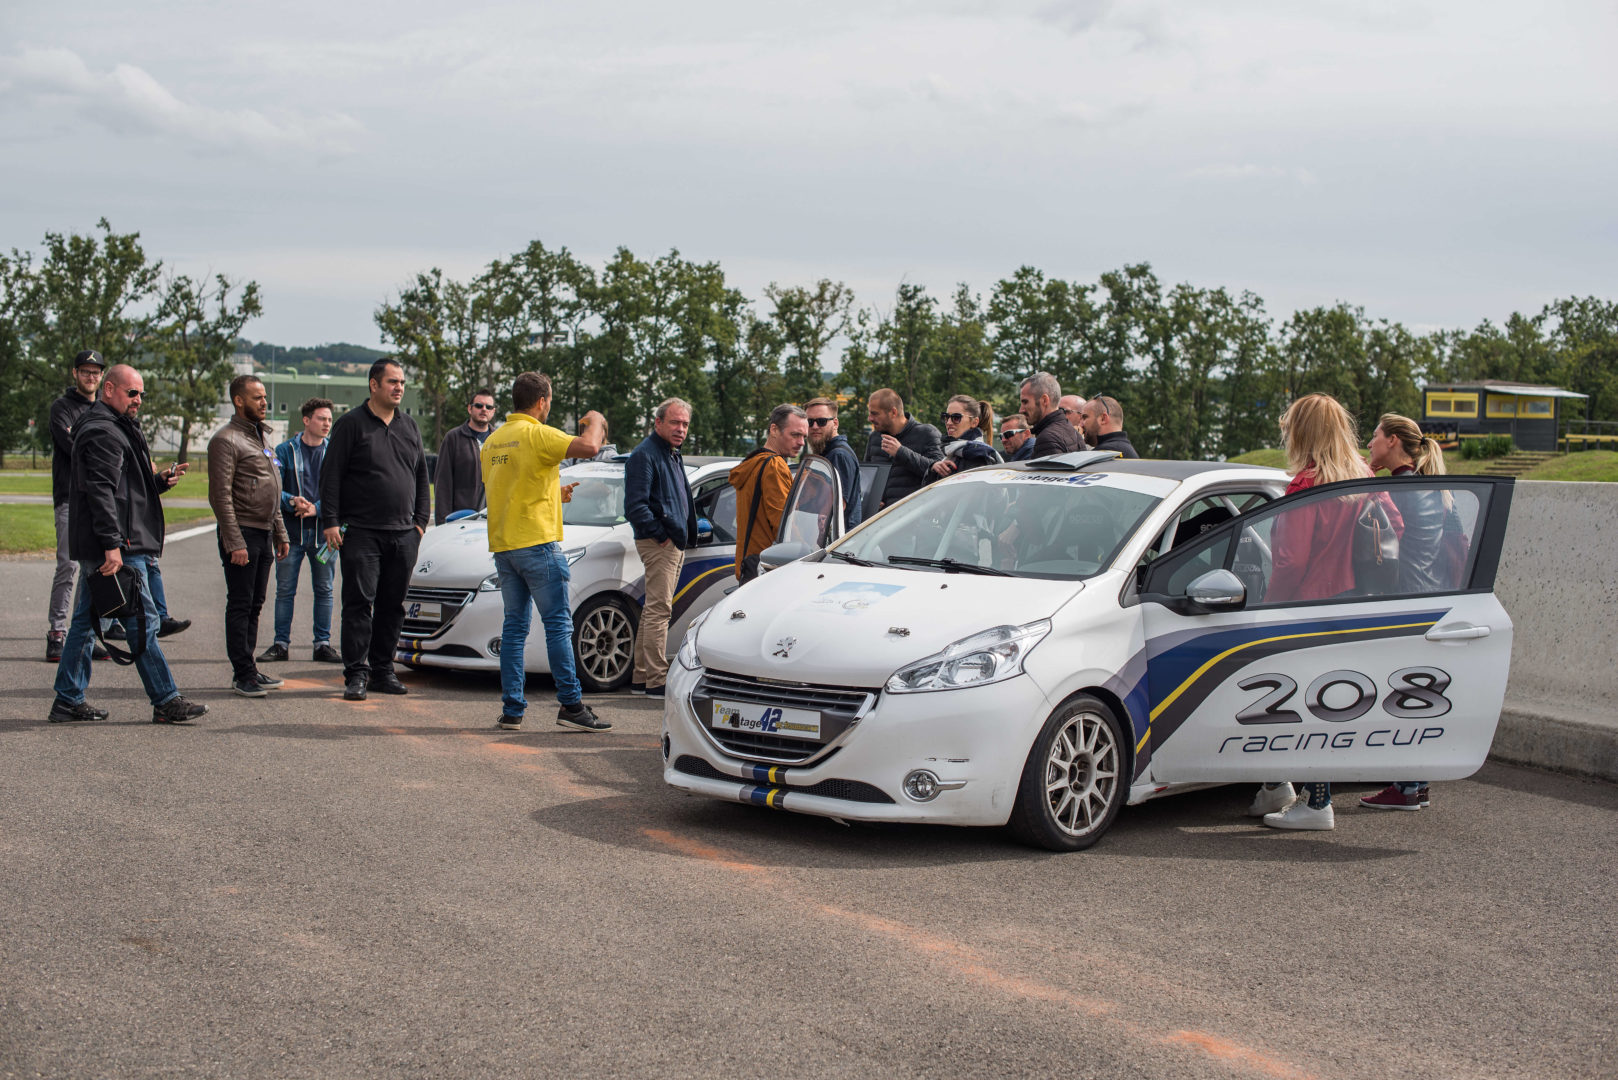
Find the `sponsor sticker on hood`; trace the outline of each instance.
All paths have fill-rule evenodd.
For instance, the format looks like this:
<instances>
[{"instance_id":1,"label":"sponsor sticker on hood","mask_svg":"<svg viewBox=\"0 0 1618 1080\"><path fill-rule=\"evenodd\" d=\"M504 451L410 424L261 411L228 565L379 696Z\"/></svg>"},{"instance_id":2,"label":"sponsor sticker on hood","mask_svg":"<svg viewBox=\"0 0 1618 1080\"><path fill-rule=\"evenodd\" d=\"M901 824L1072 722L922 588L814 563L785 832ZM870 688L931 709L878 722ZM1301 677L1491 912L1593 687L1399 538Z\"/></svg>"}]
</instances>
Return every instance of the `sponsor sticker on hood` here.
<instances>
[{"instance_id":1,"label":"sponsor sticker on hood","mask_svg":"<svg viewBox=\"0 0 1618 1080\"><path fill-rule=\"evenodd\" d=\"M809 602L810 611L819 613L850 616L862 614L894 594L904 591L906 587L902 585L852 581L842 583L827 589Z\"/></svg>"}]
</instances>

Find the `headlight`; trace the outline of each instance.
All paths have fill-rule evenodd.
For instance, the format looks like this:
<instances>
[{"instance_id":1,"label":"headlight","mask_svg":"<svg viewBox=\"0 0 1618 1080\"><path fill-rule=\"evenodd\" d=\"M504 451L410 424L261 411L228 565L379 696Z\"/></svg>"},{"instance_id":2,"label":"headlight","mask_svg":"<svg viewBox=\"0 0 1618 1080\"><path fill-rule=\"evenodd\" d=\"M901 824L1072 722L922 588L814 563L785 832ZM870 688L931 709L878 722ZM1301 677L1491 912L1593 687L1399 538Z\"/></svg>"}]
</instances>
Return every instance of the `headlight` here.
<instances>
[{"instance_id":1,"label":"headlight","mask_svg":"<svg viewBox=\"0 0 1618 1080\"><path fill-rule=\"evenodd\" d=\"M587 549L583 547L567 550L562 551L568 565L570 566L578 562L585 554Z\"/></svg>"},{"instance_id":2,"label":"headlight","mask_svg":"<svg viewBox=\"0 0 1618 1080\"><path fill-rule=\"evenodd\" d=\"M702 667L697 650L697 639L699 630L714 609L710 608L694 618L688 625L676 657L678 663L687 670L696 671Z\"/></svg>"},{"instance_id":3,"label":"headlight","mask_svg":"<svg viewBox=\"0 0 1618 1080\"><path fill-rule=\"evenodd\" d=\"M496 572L486 577L480 584L478 590L480 592L496 592L500 590L498 573Z\"/></svg>"},{"instance_id":4,"label":"headlight","mask_svg":"<svg viewBox=\"0 0 1618 1080\"><path fill-rule=\"evenodd\" d=\"M1026 656L1051 630L1050 620L1041 620L1020 626L1000 626L964 638L931 655L900 668L887 680L886 689L893 693L927 692L988 684L1006 680L1022 673Z\"/></svg>"}]
</instances>

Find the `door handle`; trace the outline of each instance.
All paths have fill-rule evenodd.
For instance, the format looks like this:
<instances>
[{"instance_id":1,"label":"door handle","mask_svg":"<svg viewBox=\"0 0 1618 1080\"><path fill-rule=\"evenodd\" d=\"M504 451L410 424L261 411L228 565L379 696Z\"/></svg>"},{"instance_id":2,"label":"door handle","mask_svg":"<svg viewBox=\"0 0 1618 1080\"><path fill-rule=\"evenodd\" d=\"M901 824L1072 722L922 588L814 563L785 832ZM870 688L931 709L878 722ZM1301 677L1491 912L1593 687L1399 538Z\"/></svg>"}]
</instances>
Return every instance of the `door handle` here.
<instances>
[{"instance_id":1,"label":"door handle","mask_svg":"<svg viewBox=\"0 0 1618 1080\"><path fill-rule=\"evenodd\" d=\"M1426 633L1425 638L1430 641L1454 641L1475 639L1487 637L1491 634L1491 629L1488 625L1479 626L1465 623L1448 625L1443 627L1436 627Z\"/></svg>"}]
</instances>

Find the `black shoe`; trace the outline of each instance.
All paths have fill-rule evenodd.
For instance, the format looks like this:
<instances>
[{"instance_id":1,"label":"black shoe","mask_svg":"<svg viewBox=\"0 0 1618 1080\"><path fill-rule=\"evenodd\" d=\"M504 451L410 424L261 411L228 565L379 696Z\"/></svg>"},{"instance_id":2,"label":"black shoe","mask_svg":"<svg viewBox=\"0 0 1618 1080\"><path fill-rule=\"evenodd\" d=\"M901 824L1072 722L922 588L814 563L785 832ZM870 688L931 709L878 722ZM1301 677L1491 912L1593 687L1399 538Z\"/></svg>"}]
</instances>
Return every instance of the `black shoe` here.
<instances>
[{"instance_id":1,"label":"black shoe","mask_svg":"<svg viewBox=\"0 0 1618 1080\"><path fill-rule=\"evenodd\" d=\"M289 654L286 646L278 642L273 644L256 657L256 662L280 662L289 660Z\"/></svg>"},{"instance_id":2,"label":"black shoe","mask_svg":"<svg viewBox=\"0 0 1618 1080\"><path fill-rule=\"evenodd\" d=\"M367 699L367 680L365 676L357 674L347 678L343 695L344 700L355 701L362 701Z\"/></svg>"},{"instance_id":3,"label":"black shoe","mask_svg":"<svg viewBox=\"0 0 1618 1080\"><path fill-rule=\"evenodd\" d=\"M156 637L163 638L178 634L188 629L191 624L191 620L179 620L171 618L164 618L161 622Z\"/></svg>"},{"instance_id":4,"label":"black shoe","mask_svg":"<svg viewBox=\"0 0 1618 1080\"><path fill-rule=\"evenodd\" d=\"M49 662L60 662L62 655L65 636L48 632L45 659Z\"/></svg>"},{"instance_id":5,"label":"black shoe","mask_svg":"<svg viewBox=\"0 0 1618 1080\"><path fill-rule=\"evenodd\" d=\"M637 682L632 682L629 687L630 694L639 695L643 695L647 692L647 687L645 683Z\"/></svg>"},{"instance_id":6,"label":"black shoe","mask_svg":"<svg viewBox=\"0 0 1618 1080\"><path fill-rule=\"evenodd\" d=\"M497 726L502 729L509 730L520 730L524 719L520 716L516 717L503 713L497 722Z\"/></svg>"},{"instance_id":7,"label":"black shoe","mask_svg":"<svg viewBox=\"0 0 1618 1080\"><path fill-rule=\"evenodd\" d=\"M106 648L98 640L93 644L92 660L107 660L111 659L111 655Z\"/></svg>"},{"instance_id":8,"label":"black shoe","mask_svg":"<svg viewBox=\"0 0 1618 1080\"><path fill-rule=\"evenodd\" d=\"M257 682L256 678L250 677L246 678L233 680L231 689L234 695L251 698L263 698L268 696L268 690Z\"/></svg>"},{"instance_id":9,"label":"black shoe","mask_svg":"<svg viewBox=\"0 0 1618 1080\"><path fill-rule=\"evenodd\" d=\"M590 708L581 702L570 705L565 705L560 708L556 723L561 726L583 731L600 732L610 730L613 725L598 718Z\"/></svg>"},{"instance_id":10,"label":"black shoe","mask_svg":"<svg viewBox=\"0 0 1618 1080\"><path fill-rule=\"evenodd\" d=\"M315 662L336 663L342 663L341 654L328 643L321 643L314 647L312 658Z\"/></svg>"},{"instance_id":11,"label":"black shoe","mask_svg":"<svg viewBox=\"0 0 1618 1080\"><path fill-rule=\"evenodd\" d=\"M163 705L155 707L152 718L153 724L189 725L197 718L207 713L208 709L206 705L193 703L182 697L177 697Z\"/></svg>"},{"instance_id":12,"label":"black shoe","mask_svg":"<svg viewBox=\"0 0 1618 1080\"><path fill-rule=\"evenodd\" d=\"M53 703L48 716L49 722L54 723L97 721L105 720L109 715L107 711L95 708L83 702L70 706L56 699Z\"/></svg>"},{"instance_id":13,"label":"black shoe","mask_svg":"<svg viewBox=\"0 0 1618 1080\"><path fill-rule=\"evenodd\" d=\"M261 687L266 690L272 690L281 688L286 680L266 675L264 673L255 671L254 680Z\"/></svg>"},{"instance_id":14,"label":"black shoe","mask_svg":"<svg viewBox=\"0 0 1618 1080\"><path fill-rule=\"evenodd\" d=\"M665 695L665 688L662 684L654 687L648 686L645 691L645 696L657 699L663 699Z\"/></svg>"},{"instance_id":15,"label":"black shoe","mask_svg":"<svg viewBox=\"0 0 1618 1080\"><path fill-rule=\"evenodd\" d=\"M126 634L120 622L114 621L107 628L103 633L102 637L107 640L126 640Z\"/></svg>"},{"instance_id":16,"label":"black shoe","mask_svg":"<svg viewBox=\"0 0 1618 1080\"><path fill-rule=\"evenodd\" d=\"M408 688L399 680L394 672L388 671L379 675L374 673L370 682L370 688L380 693L392 695L404 695L409 693Z\"/></svg>"}]
</instances>

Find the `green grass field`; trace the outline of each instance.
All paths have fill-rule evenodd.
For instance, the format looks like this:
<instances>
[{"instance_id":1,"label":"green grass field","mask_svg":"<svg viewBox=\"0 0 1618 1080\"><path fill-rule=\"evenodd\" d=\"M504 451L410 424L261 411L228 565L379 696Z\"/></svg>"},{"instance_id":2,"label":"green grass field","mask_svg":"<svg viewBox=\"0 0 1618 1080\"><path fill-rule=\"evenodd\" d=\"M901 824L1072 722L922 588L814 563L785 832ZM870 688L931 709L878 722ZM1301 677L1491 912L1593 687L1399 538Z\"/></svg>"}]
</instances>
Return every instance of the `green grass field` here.
<instances>
[{"instance_id":1,"label":"green grass field","mask_svg":"<svg viewBox=\"0 0 1618 1080\"><path fill-rule=\"evenodd\" d=\"M5 470L0 472L0 494L25 494L50 495L52 490L52 480L48 473L41 474L37 473L25 474L19 471ZM206 499L208 495L208 479L206 471L193 467L169 494L182 498Z\"/></svg>"},{"instance_id":2,"label":"green grass field","mask_svg":"<svg viewBox=\"0 0 1618 1080\"><path fill-rule=\"evenodd\" d=\"M11 554L54 551L56 544L53 507L49 506L21 505L0 505L0 554ZM165 508L165 521L170 527L210 520L213 516L211 510L204 508Z\"/></svg>"}]
</instances>

